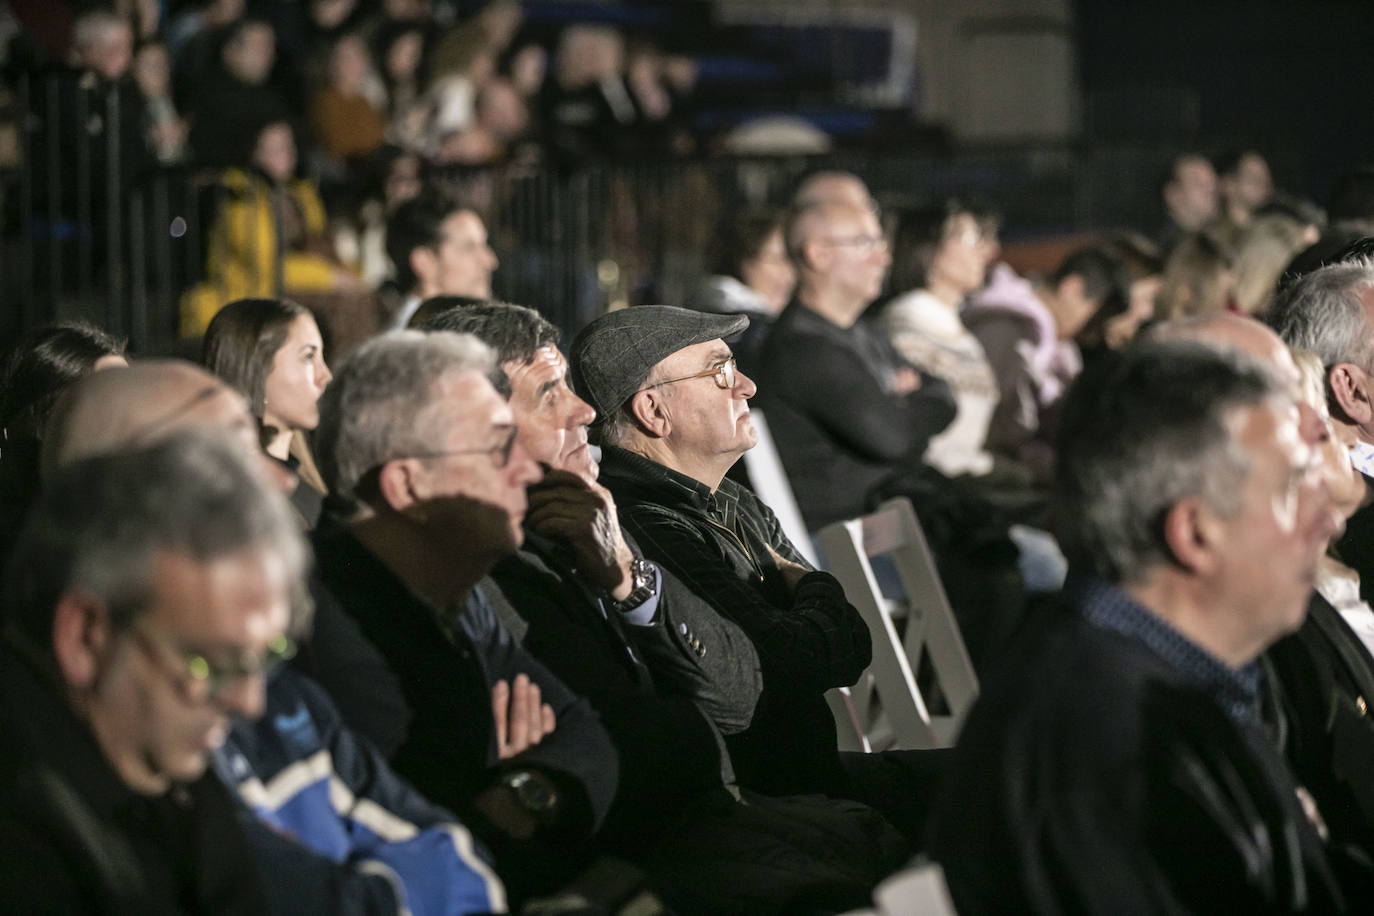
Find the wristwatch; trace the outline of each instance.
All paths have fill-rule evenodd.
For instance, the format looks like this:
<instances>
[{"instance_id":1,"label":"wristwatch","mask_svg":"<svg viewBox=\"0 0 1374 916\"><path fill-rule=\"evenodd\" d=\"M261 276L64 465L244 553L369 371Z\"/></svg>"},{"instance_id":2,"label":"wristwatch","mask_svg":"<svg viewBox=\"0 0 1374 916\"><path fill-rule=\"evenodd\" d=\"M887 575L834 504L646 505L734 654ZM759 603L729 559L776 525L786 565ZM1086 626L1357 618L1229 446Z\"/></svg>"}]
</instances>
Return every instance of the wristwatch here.
<instances>
[{"instance_id":1,"label":"wristwatch","mask_svg":"<svg viewBox=\"0 0 1374 916\"><path fill-rule=\"evenodd\" d=\"M639 607L654 594L657 582L657 568L654 563L636 555L632 560L630 567L632 583L632 591L624 600L615 602L616 609L622 611L629 610Z\"/></svg>"},{"instance_id":2,"label":"wristwatch","mask_svg":"<svg viewBox=\"0 0 1374 916\"><path fill-rule=\"evenodd\" d=\"M555 788L549 780L528 770L514 770L503 775L500 780L500 784L509 789L522 808L543 825L552 822L558 801L558 795Z\"/></svg>"}]
</instances>

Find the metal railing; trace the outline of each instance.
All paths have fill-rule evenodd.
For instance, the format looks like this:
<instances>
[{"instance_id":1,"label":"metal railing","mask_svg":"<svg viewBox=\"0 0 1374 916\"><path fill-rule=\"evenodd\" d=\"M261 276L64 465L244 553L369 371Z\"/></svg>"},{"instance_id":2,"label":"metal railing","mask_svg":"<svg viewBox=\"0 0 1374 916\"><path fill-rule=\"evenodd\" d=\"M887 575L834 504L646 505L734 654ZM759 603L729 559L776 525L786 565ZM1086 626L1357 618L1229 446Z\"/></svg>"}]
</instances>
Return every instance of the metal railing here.
<instances>
[{"instance_id":1,"label":"metal railing","mask_svg":"<svg viewBox=\"0 0 1374 916\"><path fill-rule=\"evenodd\" d=\"M513 167L454 170L442 177L484 206L493 245L502 261L493 283L496 296L535 306L570 334L612 303L644 300L677 301L702 270L718 223L737 205L781 202L800 174L819 165L848 169L864 176L885 208L924 205L951 195L973 196L996 205L1003 213L1010 238L1061 234L1114 225L1145 225L1116 188L1149 183L1169 150L1119 147L1104 149L1038 144L938 154L840 154L828 157L717 158L589 165L572 169ZM136 353L168 348L176 340L179 296L203 277L207 234L215 213L215 176L190 168L158 168L132 177L124 161L130 125L120 123L118 93L105 95L102 111L92 111L81 92L66 112L71 88L34 78L20 81L18 110L23 114L23 165L10 179L0 251L0 274L7 292L7 333L60 317L82 316L128 337Z\"/></svg>"}]
</instances>

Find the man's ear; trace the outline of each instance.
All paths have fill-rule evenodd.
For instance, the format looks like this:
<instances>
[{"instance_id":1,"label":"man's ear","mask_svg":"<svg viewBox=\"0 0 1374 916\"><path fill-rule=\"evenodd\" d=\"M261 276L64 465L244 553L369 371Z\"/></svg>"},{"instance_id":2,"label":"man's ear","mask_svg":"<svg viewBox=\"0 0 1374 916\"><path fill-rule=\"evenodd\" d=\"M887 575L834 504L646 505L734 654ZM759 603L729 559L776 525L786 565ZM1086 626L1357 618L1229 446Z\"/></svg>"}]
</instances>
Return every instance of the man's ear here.
<instances>
[{"instance_id":1,"label":"man's ear","mask_svg":"<svg viewBox=\"0 0 1374 916\"><path fill-rule=\"evenodd\" d=\"M408 257L410 268L415 277L422 281L426 280L434 274L437 260L435 252L423 245L412 249Z\"/></svg>"},{"instance_id":2,"label":"man's ear","mask_svg":"<svg viewBox=\"0 0 1374 916\"><path fill-rule=\"evenodd\" d=\"M64 680L72 687L82 689L90 687L95 681L111 638L108 608L102 600L84 590L73 590L63 594L55 606L52 638L54 654Z\"/></svg>"},{"instance_id":3,"label":"man's ear","mask_svg":"<svg viewBox=\"0 0 1374 916\"><path fill-rule=\"evenodd\" d=\"M422 500L423 494L417 490L416 467L411 461L403 459L394 459L385 463L378 473L378 490L384 502L394 511L403 512Z\"/></svg>"},{"instance_id":4,"label":"man's ear","mask_svg":"<svg viewBox=\"0 0 1374 916\"><path fill-rule=\"evenodd\" d=\"M664 396L659 389L646 389L638 392L632 398L629 406L631 414L642 429L654 438L665 438L671 430L671 422Z\"/></svg>"},{"instance_id":5,"label":"man's ear","mask_svg":"<svg viewBox=\"0 0 1374 916\"><path fill-rule=\"evenodd\" d=\"M1059 281L1057 292L1060 297L1071 297L1075 301L1082 301L1084 288L1083 278L1077 274L1069 274Z\"/></svg>"},{"instance_id":6,"label":"man's ear","mask_svg":"<svg viewBox=\"0 0 1374 916\"><path fill-rule=\"evenodd\" d=\"M1177 564L1192 574L1205 575L1216 570L1219 560L1216 548L1221 536L1219 520L1200 498L1191 498L1179 501L1167 511L1163 520L1163 538Z\"/></svg>"},{"instance_id":7,"label":"man's ear","mask_svg":"<svg viewBox=\"0 0 1374 916\"><path fill-rule=\"evenodd\" d=\"M825 244L818 238L813 236L804 241L800 250L802 263L813 272L824 273L830 266L833 251L832 247Z\"/></svg>"},{"instance_id":8,"label":"man's ear","mask_svg":"<svg viewBox=\"0 0 1374 916\"><path fill-rule=\"evenodd\" d=\"M1351 363L1338 363L1328 371L1328 385L1336 406L1345 420L1362 429L1369 428L1374 418L1374 404L1371 404L1371 392L1369 384L1369 377L1363 370Z\"/></svg>"}]
</instances>

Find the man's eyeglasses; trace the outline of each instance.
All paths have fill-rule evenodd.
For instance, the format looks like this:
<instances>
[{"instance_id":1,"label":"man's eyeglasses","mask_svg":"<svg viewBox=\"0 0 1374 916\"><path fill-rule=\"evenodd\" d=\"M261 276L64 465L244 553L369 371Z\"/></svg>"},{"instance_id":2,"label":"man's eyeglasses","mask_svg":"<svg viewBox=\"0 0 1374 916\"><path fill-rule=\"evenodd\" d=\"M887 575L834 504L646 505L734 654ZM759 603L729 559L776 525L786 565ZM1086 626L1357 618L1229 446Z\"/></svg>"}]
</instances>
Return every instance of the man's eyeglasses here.
<instances>
[{"instance_id":1,"label":"man's eyeglasses","mask_svg":"<svg viewBox=\"0 0 1374 916\"><path fill-rule=\"evenodd\" d=\"M732 356L720 365L688 376L658 382L639 390L646 390L682 381L713 376L717 386L722 389L729 390L734 388L736 384L736 359Z\"/></svg>"},{"instance_id":2,"label":"man's eyeglasses","mask_svg":"<svg viewBox=\"0 0 1374 916\"><path fill-rule=\"evenodd\" d=\"M860 254L864 255L887 250L889 246L887 239L882 236L857 235L859 236L838 237L826 238L824 242L831 245L840 246L851 246L856 248Z\"/></svg>"},{"instance_id":3,"label":"man's eyeglasses","mask_svg":"<svg viewBox=\"0 0 1374 916\"><path fill-rule=\"evenodd\" d=\"M265 677L296 654L296 644L284 634L271 639L262 653L242 651L233 660L226 662L212 661L208 656L178 647L173 640L144 617L133 626L132 632L146 648L166 659L173 660L173 672L185 697L198 701L218 700L250 678Z\"/></svg>"},{"instance_id":4,"label":"man's eyeglasses","mask_svg":"<svg viewBox=\"0 0 1374 916\"><path fill-rule=\"evenodd\" d=\"M504 469L509 462L518 433L518 426L511 424L494 424L493 429L501 432L502 437L496 444L482 448L440 451L425 453L413 454L405 457L420 459L433 459L466 455L488 455L497 469Z\"/></svg>"}]
</instances>

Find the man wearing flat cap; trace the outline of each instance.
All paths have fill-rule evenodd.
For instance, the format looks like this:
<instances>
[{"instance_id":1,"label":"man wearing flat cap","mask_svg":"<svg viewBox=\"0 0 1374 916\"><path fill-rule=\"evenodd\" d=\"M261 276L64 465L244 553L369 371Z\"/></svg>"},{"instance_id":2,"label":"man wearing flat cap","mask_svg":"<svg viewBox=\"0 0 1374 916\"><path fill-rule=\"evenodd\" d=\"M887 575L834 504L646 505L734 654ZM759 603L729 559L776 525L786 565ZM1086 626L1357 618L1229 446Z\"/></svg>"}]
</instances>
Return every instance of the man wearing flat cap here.
<instances>
[{"instance_id":1,"label":"man wearing flat cap","mask_svg":"<svg viewBox=\"0 0 1374 916\"><path fill-rule=\"evenodd\" d=\"M924 810L923 797L932 780L916 778L892 758L837 753L834 722L822 695L828 688L853 684L869 663L872 643L866 626L832 575L813 569L786 538L771 510L724 475L758 439L747 406L756 385L737 369L727 340L747 328L746 316L706 314L668 306L643 306L610 313L591 323L572 344L570 369L575 389L598 413L590 435L603 448L600 481L613 493L622 521L646 554L746 632L755 643L763 674L763 694L749 729L726 738L741 782L772 794L819 793L857 798L876 806L909 835L916 832ZM900 795L904 807L894 811L892 800ZM891 788L874 789L879 780Z\"/></svg>"}]
</instances>

